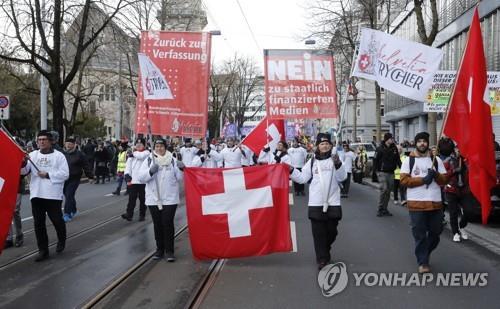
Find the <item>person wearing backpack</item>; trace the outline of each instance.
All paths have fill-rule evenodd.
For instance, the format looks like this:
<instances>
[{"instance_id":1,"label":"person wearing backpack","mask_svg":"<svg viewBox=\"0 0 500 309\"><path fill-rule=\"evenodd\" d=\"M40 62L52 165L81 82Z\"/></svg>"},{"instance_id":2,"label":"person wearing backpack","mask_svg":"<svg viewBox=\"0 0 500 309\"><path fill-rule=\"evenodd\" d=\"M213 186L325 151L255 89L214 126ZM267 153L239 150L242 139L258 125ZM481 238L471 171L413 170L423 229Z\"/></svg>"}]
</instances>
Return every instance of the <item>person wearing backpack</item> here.
<instances>
[{"instance_id":1,"label":"person wearing backpack","mask_svg":"<svg viewBox=\"0 0 500 309\"><path fill-rule=\"evenodd\" d=\"M290 165L291 179L296 182L304 184L311 180L311 183L309 187L308 214L311 224L317 263L319 270L331 262L330 250L332 245L335 240L338 233L337 228L339 222L342 218L342 212L340 200L340 185L347 177L347 173L342 162L336 152L332 152L333 145L330 134L324 133L319 133L316 140L316 149L314 157L307 161L302 170L297 169Z\"/></svg>"},{"instance_id":2,"label":"person wearing backpack","mask_svg":"<svg viewBox=\"0 0 500 309\"><path fill-rule=\"evenodd\" d=\"M407 206L409 211L412 233L415 243L415 253L417 260L419 273L427 273L431 271L429 264L430 256L433 250L435 250L440 240L440 235L443 229L442 221L443 215L441 193L440 186L447 184L447 179L446 170L442 161L438 156L431 156L429 148L429 134L426 132L420 132L415 137L415 142L416 148L402 164L400 176L400 181L401 185L407 187Z\"/></svg>"},{"instance_id":3,"label":"person wearing backpack","mask_svg":"<svg viewBox=\"0 0 500 309\"><path fill-rule=\"evenodd\" d=\"M175 160L171 152L167 150L167 142L162 138L155 140L153 153L143 161L138 173L138 180L145 185L145 194L146 202L152 218L157 249L153 257L154 260L162 259L166 253L167 262L175 262L174 249L174 218L177 206L180 200L179 195L179 184L183 178L183 171L184 165L182 161Z\"/></svg>"}]
</instances>

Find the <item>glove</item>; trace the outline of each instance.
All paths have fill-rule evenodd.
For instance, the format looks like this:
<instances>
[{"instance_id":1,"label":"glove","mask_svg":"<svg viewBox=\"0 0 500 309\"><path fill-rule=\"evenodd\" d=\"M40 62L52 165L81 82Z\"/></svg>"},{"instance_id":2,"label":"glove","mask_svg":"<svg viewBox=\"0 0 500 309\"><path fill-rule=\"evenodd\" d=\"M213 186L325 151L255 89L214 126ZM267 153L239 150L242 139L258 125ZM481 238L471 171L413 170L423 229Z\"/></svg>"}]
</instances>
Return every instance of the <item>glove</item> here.
<instances>
[{"instance_id":1,"label":"glove","mask_svg":"<svg viewBox=\"0 0 500 309\"><path fill-rule=\"evenodd\" d=\"M266 147L262 150L267 153L268 152L270 151L270 147Z\"/></svg>"},{"instance_id":2,"label":"glove","mask_svg":"<svg viewBox=\"0 0 500 309\"><path fill-rule=\"evenodd\" d=\"M155 163L154 163L150 166L149 173L152 177L155 173L157 173L159 169L159 165Z\"/></svg>"},{"instance_id":3,"label":"glove","mask_svg":"<svg viewBox=\"0 0 500 309\"><path fill-rule=\"evenodd\" d=\"M276 162L277 163L281 163L281 157L277 156L274 157L274 158Z\"/></svg>"},{"instance_id":4,"label":"glove","mask_svg":"<svg viewBox=\"0 0 500 309\"><path fill-rule=\"evenodd\" d=\"M127 152L127 157L130 158L134 157L133 152Z\"/></svg>"},{"instance_id":5,"label":"glove","mask_svg":"<svg viewBox=\"0 0 500 309\"><path fill-rule=\"evenodd\" d=\"M428 185L427 186L431 184L436 174L436 172L432 169L428 169L428 173L427 174L423 179L424 184Z\"/></svg>"},{"instance_id":6,"label":"glove","mask_svg":"<svg viewBox=\"0 0 500 309\"><path fill-rule=\"evenodd\" d=\"M185 164L181 161L178 161L177 163L177 167L181 170L183 170L185 168Z\"/></svg>"},{"instance_id":7,"label":"glove","mask_svg":"<svg viewBox=\"0 0 500 309\"><path fill-rule=\"evenodd\" d=\"M125 174L124 177L125 181L128 182L132 181L132 177L128 174Z\"/></svg>"},{"instance_id":8,"label":"glove","mask_svg":"<svg viewBox=\"0 0 500 309\"><path fill-rule=\"evenodd\" d=\"M336 169L339 169L341 167L342 163L342 162L339 157L338 154L332 154L332 158Z\"/></svg>"}]
</instances>

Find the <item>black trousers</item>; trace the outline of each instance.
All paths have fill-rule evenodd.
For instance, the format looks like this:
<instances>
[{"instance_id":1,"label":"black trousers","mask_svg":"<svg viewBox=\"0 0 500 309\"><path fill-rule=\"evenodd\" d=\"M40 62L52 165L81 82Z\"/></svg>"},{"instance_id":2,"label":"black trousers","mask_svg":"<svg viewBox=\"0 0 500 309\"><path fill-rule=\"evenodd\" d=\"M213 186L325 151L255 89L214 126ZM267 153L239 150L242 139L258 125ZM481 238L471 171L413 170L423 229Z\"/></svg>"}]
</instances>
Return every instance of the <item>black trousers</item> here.
<instances>
[{"instance_id":1,"label":"black trousers","mask_svg":"<svg viewBox=\"0 0 500 309\"><path fill-rule=\"evenodd\" d=\"M347 178L342 183L341 194L346 195L348 195L350 186L351 176L352 173L347 173Z\"/></svg>"},{"instance_id":2,"label":"black trousers","mask_svg":"<svg viewBox=\"0 0 500 309\"><path fill-rule=\"evenodd\" d=\"M299 193L303 193L305 189L305 185L300 183L294 182L293 183L294 191L296 194ZM296 168L297 170L302 171L302 168Z\"/></svg>"},{"instance_id":3,"label":"black trousers","mask_svg":"<svg viewBox=\"0 0 500 309\"><path fill-rule=\"evenodd\" d=\"M393 190L394 196L394 201L398 201L399 200L398 195L399 190L400 192L400 179L394 179L394 186ZM401 199L403 200L403 198L401 195Z\"/></svg>"},{"instance_id":4,"label":"black trousers","mask_svg":"<svg viewBox=\"0 0 500 309\"><path fill-rule=\"evenodd\" d=\"M49 245L45 219L47 214L53 225L56 231L58 239L58 242L65 242L66 238L66 228L61 208L62 204L62 200L54 200L38 198L33 198L31 201L35 232L38 248L40 252L48 252L48 245Z\"/></svg>"},{"instance_id":5,"label":"black trousers","mask_svg":"<svg viewBox=\"0 0 500 309\"><path fill-rule=\"evenodd\" d=\"M448 192L445 192L445 197L448 204L448 208L450 217L450 223L451 229L453 234L459 233L459 228L461 229L467 226L468 222L467 216L462 210L463 205L468 202L470 203L472 201L467 200L466 196L456 194ZM461 216L460 223L458 220L459 216Z\"/></svg>"},{"instance_id":6,"label":"black trousers","mask_svg":"<svg viewBox=\"0 0 500 309\"><path fill-rule=\"evenodd\" d=\"M337 219L320 220L310 219L311 223L313 237L317 263L326 263L330 262L331 258L330 252L331 246L334 242L337 236L338 232L337 228L339 220Z\"/></svg>"},{"instance_id":7,"label":"black trousers","mask_svg":"<svg viewBox=\"0 0 500 309\"><path fill-rule=\"evenodd\" d=\"M129 197L126 212L128 217L132 218L133 216L137 198L139 198L140 205L139 206L139 213L140 217L145 217L146 212L145 197L145 184L133 184L128 188L129 190Z\"/></svg>"},{"instance_id":8,"label":"black trousers","mask_svg":"<svg viewBox=\"0 0 500 309\"><path fill-rule=\"evenodd\" d=\"M159 210L158 206L148 206L153 220L155 238L158 251L169 253L174 253L174 218L177 206L176 204L172 205L165 205L162 210Z\"/></svg>"}]
</instances>

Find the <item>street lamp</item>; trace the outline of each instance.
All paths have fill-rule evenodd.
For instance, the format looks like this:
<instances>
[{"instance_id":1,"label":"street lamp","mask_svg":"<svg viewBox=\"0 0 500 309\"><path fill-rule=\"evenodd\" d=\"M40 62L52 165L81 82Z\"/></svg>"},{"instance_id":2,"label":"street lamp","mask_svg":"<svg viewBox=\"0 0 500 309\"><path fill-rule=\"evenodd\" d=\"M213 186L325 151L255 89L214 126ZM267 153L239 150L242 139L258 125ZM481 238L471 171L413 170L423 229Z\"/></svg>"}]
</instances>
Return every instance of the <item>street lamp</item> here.
<instances>
[{"instance_id":1,"label":"street lamp","mask_svg":"<svg viewBox=\"0 0 500 309\"><path fill-rule=\"evenodd\" d=\"M315 45L316 43L317 42L313 39L309 39L305 41L305 45Z\"/></svg>"}]
</instances>

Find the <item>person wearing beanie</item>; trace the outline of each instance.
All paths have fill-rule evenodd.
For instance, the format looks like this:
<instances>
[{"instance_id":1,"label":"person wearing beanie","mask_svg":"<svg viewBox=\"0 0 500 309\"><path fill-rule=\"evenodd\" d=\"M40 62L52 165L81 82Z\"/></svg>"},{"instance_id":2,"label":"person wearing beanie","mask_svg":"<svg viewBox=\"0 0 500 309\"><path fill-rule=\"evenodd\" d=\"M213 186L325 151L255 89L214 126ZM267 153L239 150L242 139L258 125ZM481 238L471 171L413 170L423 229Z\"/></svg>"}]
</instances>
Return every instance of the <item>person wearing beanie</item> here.
<instances>
[{"instance_id":1,"label":"person wearing beanie","mask_svg":"<svg viewBox=\"0 0 500 309\"><path fill-rule=\"evenodd\" d=\"M285 163L291 166L291 161L290 157L287 152L288 148L288 144L284 141L280 141L277 145L276 150L273 152L270 151L270 147L266 147L259 153L258 163L262 164L266 164Z\"/></svg>"},{"instance_id":2,"label":"person wearing beanie","mask_svg":"<svg viewBox=\"0 0 500 309\"><path fill-rule=\"evenodd\" d=\"M301 171L290 165L291 173L291 179L296 182L304 184L311 180L309 188L308 209L308 217L311 223L317 265L319 270L331 262L331 256L330 251L338 233L337 228L338 224L342 217L342 212L340 200L340 183L346 179L347 175L346 171L342 162L336 153L332 153L333 146L330 135L325 133L319 133L316 140L316 150L313 158L307 161Z\"/></svg>"},{"instance_id":3,"label":"person wearing beanie","mask_svg":"<svg viewBox=\"0 0 500 309\"><path fill-rule=\"evenodd\" d=\"M293 167L301 171L303 166L305 165L307 156L307 152L305 148L300 146L297 138L295 138L292 143L292 147L288 151L288 155L290 156L291 164ZM305 195L305 185L294 181L293 183L294 191L296 196Z\"/></svg>"},{"instance_id":4,"label":"person wearing beanie","mask_svg":"<svg viewBox=\"0 0 500 309\"><path fill-rule=\"evenodd\" d=\"M167 150L167 142L163 139L156 139L152 153L142 162L138 175L138 180L145 185L145 202L150 212L153 222L154 232L156 243L156 251L153 257L154 260L162 259L166 253L167 262L175 262L174 249L174 218L177 206L180 200L179 195L180 188L179 184L183 179L183 172L184 164L180 161L175 160L171 152Z\"/></svg>"},{"instance_id":5,"label":"person wearing beanie","mask_svg":"<svg viewBox=\"0 0 500 309\"><path fill-rule=\"evenodd\" d=\"M75 139L70 137L66 139L64 150L64 154L66 158L69 168L69 178L65 181L63 190L65 198L64 211L63 218L65 222L69 222L76 216L77 212L75 195L80 183L80 180L83 173L90 179L94 179L93 171L83 153L76 148L76 143Z\"/></svg>"},{"instance_id":6,"label":"person wearing beanie","mask_svg":"<svg viewBox=\"0 0 500 309\"><path fill-rule=\"evenodd\" d=\"M140 181L139 176L142 163L151 154L146 148L146 142L144 138L137 138L134 151L128 154L128 160L127 158L124 174L124 179L127 183L129 196L126 212L120 216L127 221L132 221L137 198L138 198L140 203L139 208L139 221L144 221L146 213L145 194L145 184Z\"/></svg>"},{"instance_id":7,"label":"person wearing beanie","mask_svg":"<svg viewBox=\"0 0 500 309\"><path fill-rule=\"evenodd\" d=\"M411 228L415 243L415 254L417 259L418 269L418 273L426 273L430 272L429 261L431 252L436 248L440 240L440 235L443 229L442 220L443 216L441 190L440 187L446 185L447 181L446 170L440 157L431 157L429 149L429 134L425 132L420 132L415 137L416 150L412 152L408 158L403 162L400 173L400 181L401 185L407 187L407 206L409 211Z\"/></svg>"},{"instance_id":8,"label":"person wearing beanie","mask_svg":"<svg viewBox=\"0 0 500 309\"><path fill-rule=\"evenodd\" d=\"M31 173L30 194L35 234L39 251L35 261L37 262L45 260L49 257L49 242L47 232L45 219L47 215L55 228L58 240L55 252L60 253L65 249L66 237L66 227L61 209L63 197L63 190L65 181L69 178L69 168L66 158L63 153L54 150L52 146L52 135L49 131L43 130L38 133L37 138L38 149L29 154L30 160L24 162L21 171L21 175L26 175Z\"/></svg>"},{"instance_id":9,"label":"person wearing beanie","mask_svg":"<svg viewBox=\"0 0 500 309\"><path fill-rule=\"evenodd\" d=\"M378 217L389 216L393 216L388 210L388 206L390 195L393 190L394 182L394 172L397 167L401 167L401 163L399 154L391 133L385 133L383 140L377 149L374 161L374 169L376 172L377 177L380 184L380 191L377 215Z\"/></svg>"},{"instance_id":10,"label":"person wearing beanie","mask_svg":"<svg viewBox=\"0 0 500 309\"><path fill-rule=\"evenodd\" d=\"M463 207L469 202L468 193L470 190L468 183L467 168L465 160L459 153L458 149L456 149L453 140L446 138L441 138L438 143L440 155L444 165L448 179L448 182L443 189L450 217L450 225L452 232L452 240L455 242L468 239L468 235L464 229L468 223L467 212L463 211ZM458 219L460 213L462 213L460 223Z\"/></svg>"},{"instance_id":11,"label":"person wearing beanie","mask_svg":"<svg viewBox=\"0 0 500 309\"><path fill-rule=\"evenodd\" d=\"M117 175L117 187L115 191L111 194L119 196L121 192L121 188L124 180L124 174L126 166L128 147L128 143L124 141L122 141L118 147L118 152L117 171L116 169ZM126 186L127 192L126 190L125 194L128 194L128 186Z\"/></svg>"},{"instance_id":12,"label":"person wearing beanie","mask_svg":"<svg viewBox=\"0 0 500 309\"><path fill-rule=\"evenodd\" d=\"M198 148L197 146L198 151L193 158L192 163L193 167L216 168L218 167L218 162L222 161L222 156L213 148L211 146L208 142L205 141L201 142Z\"/></svg>"}]
</instances>

